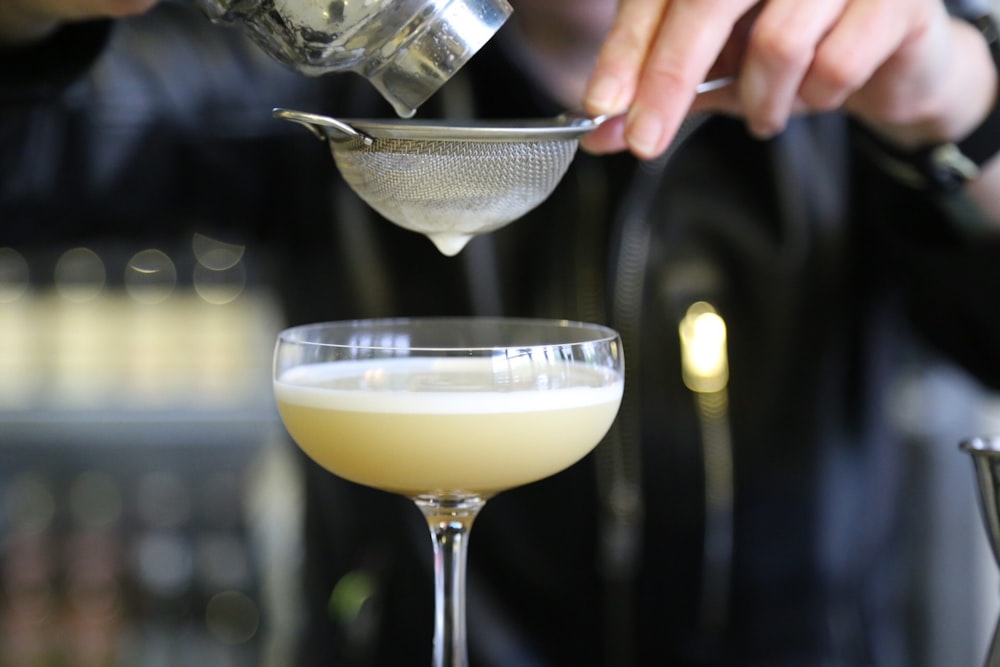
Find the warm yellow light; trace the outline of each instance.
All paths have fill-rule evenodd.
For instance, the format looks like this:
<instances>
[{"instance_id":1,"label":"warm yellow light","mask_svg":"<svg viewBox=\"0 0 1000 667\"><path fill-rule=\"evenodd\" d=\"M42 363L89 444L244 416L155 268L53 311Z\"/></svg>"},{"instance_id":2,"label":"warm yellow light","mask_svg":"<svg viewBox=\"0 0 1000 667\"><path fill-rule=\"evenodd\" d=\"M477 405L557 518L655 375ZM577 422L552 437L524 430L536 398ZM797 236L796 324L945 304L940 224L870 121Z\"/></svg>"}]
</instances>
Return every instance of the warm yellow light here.
<instances>
[{"instance_id":1,"label":"warm yellow light","mask_svg":"<svg viewBox=\"0 0 1000 667\"><path fill-rule=\"evenodd\" d=\"M705 302L698 302L691 305L678 327L682 346L682 370L684 382L689 389L700 393L715 392L724 389L728 381L727 333L725 322L712 305Z\"/></svg>"}]
</instances>

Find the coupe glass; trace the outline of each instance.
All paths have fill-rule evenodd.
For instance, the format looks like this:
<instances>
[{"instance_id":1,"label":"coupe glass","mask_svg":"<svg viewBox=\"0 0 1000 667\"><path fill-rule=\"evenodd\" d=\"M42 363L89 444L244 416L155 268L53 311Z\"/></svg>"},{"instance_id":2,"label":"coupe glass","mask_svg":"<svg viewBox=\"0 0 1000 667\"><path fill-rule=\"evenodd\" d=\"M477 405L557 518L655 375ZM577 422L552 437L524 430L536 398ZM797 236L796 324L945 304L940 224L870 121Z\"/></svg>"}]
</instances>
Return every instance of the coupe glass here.
<instances>
[{"instance_id":1,"label":"coupe glass","mask_svg":"<svg viewBox=\"0 0 1000 667\"><path fill-rule=\"evenodd\" d=\"M473 521L488 499L502 491L559 473L587 455L607 433L619 409L624 383L621 339L615 331L600 325L560 320L496 318L418 318L349 321L313 324L287 329L279 334L274 360L274 389L279 413L291 437L315 462L344 479L411 498L426 518L433 538L435 577L434 667L464 667L467 663L465 604L465 578L468 536Z\"/></svg>"}]
</instances>

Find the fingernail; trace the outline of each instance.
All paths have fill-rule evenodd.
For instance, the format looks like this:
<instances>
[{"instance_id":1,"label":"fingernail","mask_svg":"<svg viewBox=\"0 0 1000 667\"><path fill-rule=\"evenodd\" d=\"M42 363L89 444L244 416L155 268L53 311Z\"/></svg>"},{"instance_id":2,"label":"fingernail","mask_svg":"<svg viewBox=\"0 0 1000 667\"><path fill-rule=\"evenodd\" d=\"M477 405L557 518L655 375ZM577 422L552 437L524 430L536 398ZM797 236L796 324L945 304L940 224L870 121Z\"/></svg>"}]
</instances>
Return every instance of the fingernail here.
<instances>
[{"instance_id":1,"label":"fingernail","mask_svg":"<svg viewBox=\"0 0 1000 667\"><path fill-rule=\"evenodd\" d=\"M626 131L626 138L629 145L635 152L648 157L653 156L658 150L663 134L663 125L658 115L649 112L639 111L633 111L630 115Z\"/></svg>"},{"instance_id":2,"label":"fingernail","mask_svg":"<svg viewBox=\"0 0 1000 667\"><path fill-rule=\"evenodd\" d=\"M611 75L600 75L588 89L585 102L588 109L598 113L615 113L619 111L617 107L619 97L622 90L622 85L619 79Z\"/></svg>"},{"instance_id":3,"label":"fingernail","mask_svg":"<svg viewBox=\"0 0 1000 667\"><path fill-rule=\"evenodd\" d=\"M762 110L766 102L767 90L767 81L762 71L757 67L747 66L741 74L741 92L749 131L758 138L765 139L773 134L773 129L766 123L766 119L762 115Z\"/></svg>"}]
</instances>

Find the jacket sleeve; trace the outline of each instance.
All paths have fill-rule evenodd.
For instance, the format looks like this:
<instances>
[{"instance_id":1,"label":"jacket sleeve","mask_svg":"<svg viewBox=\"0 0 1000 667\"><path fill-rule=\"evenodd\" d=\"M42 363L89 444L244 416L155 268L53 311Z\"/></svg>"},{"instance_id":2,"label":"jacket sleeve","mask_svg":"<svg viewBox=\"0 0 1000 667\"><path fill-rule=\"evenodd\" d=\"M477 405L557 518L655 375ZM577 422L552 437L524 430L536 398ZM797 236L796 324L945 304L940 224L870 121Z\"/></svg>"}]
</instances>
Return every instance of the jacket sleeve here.
<instances>
[{"instance_id":1,"label":"jacket sleeve","mask_svg":"<svg viewBox=\"0 0 1000 667\"><path fill-rule=\"evenodd\" d=\"M893 181L874 166L862 160L861 179L866 201L872 206L875 242L869 245L871 263L882 266L904 295L905 305L916 328L926 341L965 368L988 387L1000 390L1000 226L988 219L961 193L944 196L934 196L912 190Z\"/></svg>"}]
</instances>

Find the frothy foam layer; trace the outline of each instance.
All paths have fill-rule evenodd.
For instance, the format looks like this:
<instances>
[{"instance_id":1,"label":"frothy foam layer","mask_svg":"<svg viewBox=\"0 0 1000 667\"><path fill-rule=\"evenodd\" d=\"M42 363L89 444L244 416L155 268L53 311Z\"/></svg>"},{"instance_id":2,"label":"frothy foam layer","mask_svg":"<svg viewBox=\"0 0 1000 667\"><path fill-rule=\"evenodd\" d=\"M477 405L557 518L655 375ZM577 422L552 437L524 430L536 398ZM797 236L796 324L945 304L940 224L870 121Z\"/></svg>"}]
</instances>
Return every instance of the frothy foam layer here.
<instances>
[{"instance_id":1,"label":"frothy foam layer","mask_svg":"<svg viewBox=\"0 0 1000 667\"><path fill-rule=\"evenodd\" d=\"M454 414L544 411L601 404L620 399L624 382L610 370L559 362L535 367L521 360L478 358L398 358L374 361L343 361L300 366L285 372L274 384L276 399L312 408L374 412Z\"/></svg>"}]
</instances>

